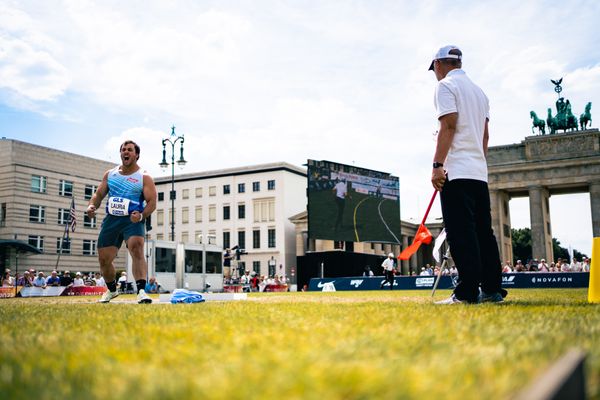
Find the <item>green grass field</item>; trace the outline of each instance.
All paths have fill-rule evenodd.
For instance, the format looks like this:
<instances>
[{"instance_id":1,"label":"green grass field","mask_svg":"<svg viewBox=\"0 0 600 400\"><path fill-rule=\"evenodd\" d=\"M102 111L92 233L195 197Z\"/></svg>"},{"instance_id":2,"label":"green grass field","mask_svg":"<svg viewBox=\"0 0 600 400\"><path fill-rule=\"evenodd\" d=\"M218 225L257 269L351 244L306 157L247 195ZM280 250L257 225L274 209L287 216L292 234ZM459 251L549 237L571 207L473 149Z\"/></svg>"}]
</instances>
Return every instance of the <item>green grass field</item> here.
<instances>
[{"instance_id":1,"label":"green grass field","mask_svg":"<svg viewBox=\"0 0 600 400\"><path fill-rule=\"evenodd\" d=\"M600 306L586 303L586 290L511 290L507 304L437 306L432 304L428 291L335 292L281 293L252 294L247 301L219 302L185 305L94 304L95 298L0 299L0 394L3 399L141 399L145 398L174 399L212 398L235 399L439 399L503 399L514 395L570 348L577 347L588 352L587 369L588 390L592 398L600 398Z\"/></svg>"},{"instance_id":2,"label":"green grass field","mask_svg":"<svg viewBox=\"0 0 600 400\"><path fill-rule=\"evenodd\" d=\"M369 241L400 242L400 223L399 208L397 202L387 199L370 196L352 191L346 199L342 221L342 226L336 230L335 225L338 211L335 199L335 194L332 190L310 191L310 211L311 215L310 224L311 233L315 237L348 241Z\"/></svg>"}]
</instances>

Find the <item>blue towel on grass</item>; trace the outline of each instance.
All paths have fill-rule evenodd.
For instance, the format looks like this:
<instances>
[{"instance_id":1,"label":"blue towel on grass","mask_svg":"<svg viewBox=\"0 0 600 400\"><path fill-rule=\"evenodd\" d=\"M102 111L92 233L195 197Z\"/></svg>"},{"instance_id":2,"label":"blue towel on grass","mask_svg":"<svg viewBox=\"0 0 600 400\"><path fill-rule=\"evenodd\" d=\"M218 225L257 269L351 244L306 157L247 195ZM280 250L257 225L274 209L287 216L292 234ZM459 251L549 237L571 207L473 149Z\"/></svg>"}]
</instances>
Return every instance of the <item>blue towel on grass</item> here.
<instances>
[{"instance_id":1,"label":"blue towel on grass","mask_svg":"<svg viewBox=\"0 0 600 400\"><path fill-rule=\"evenodd\" d=\"M206 302L202 295L198 292L184 289L174 289L171 299L171 303L175 304L180 303L197 303Z\"/></svg>"}]
</instances>

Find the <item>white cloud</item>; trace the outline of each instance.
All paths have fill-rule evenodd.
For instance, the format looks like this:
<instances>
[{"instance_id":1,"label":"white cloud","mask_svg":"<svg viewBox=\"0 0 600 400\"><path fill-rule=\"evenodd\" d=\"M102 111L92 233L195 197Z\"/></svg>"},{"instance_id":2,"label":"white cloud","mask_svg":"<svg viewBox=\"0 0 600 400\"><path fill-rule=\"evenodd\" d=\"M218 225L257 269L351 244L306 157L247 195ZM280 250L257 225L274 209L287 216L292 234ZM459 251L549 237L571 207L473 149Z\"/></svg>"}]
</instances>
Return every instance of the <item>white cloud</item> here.
<instances>
[{"instance_id":1,"label":"white cloud","mask_svg":"<svg viewBox=\"0 0 600 400\"><path fill-rule=\"evenodd\" d=\"M0 4L0 88L9 89L15 104L31 106L33 101L51 101L64 94L71 82L66 68L51 54L59 48L51 38L38 31L35 22L25 13L17 9Z\"/></svg>"}]
</instances>

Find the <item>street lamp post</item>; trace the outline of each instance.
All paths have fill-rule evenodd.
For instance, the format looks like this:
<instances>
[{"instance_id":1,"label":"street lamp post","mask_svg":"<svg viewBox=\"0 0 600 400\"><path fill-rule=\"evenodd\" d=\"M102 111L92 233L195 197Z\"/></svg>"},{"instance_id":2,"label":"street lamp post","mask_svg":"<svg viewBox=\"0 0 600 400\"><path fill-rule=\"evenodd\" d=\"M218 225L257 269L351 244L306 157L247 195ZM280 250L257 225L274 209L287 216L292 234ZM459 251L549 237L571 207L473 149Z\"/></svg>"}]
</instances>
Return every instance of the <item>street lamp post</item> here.
<instances>
[{"instance_id":1,"label":"street lamp post","mask_svg":"<svg viewBox=\"0 0 600 400\"><path fill-rule=\"evenodd\" d=\"M169 164L166 159L166 143L170 143L172 151L171 156L171 189L170 193L171 207L171 241L175 241L175 214L174 203L175 199L174 178L175 154L175 145L179 140L180 144L180 158L176 163L182 168L185 166L186 162L183 156L183 152L184 136L182 135L176 137L175 130L175 126L172 126L172 131L169 138L162 139L163 153L163 157L161 162L159 165L164 172L168 168Z\"/></svg>"}]
</instances>

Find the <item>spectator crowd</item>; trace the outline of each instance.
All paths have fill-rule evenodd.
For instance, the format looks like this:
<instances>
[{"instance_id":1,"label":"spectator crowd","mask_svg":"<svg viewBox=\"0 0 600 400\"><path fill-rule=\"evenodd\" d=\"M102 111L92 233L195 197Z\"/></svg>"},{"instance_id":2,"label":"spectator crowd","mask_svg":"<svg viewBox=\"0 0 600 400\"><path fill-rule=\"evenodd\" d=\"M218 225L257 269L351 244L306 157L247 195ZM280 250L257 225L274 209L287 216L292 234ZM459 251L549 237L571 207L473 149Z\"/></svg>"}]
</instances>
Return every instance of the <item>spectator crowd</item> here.
<instances>
[{"instance_id":1,"label":"spectator crowd","mask_svg":"<svg viewBox=\"0 0 600 400\"><path fill-rule=\"evenodd\" d=\"M6 269L2 275L1 279L0 286L5 287L12 287L16 286L45 288L54 286L71 287L80 287L87 286L106 287L105 278L98 272L83 273L77 272L74 274L67 270L60 274L55 270L51 271L47 276L43 271L37 271L32 268L17 274L13 276L10 269ZM118 288L121 292L125 293L129 291L133 292L132 282L128 282L126 272L122 272L118 282ZM155 277L151 277L144 290L148 293L158 293L161 289Z\"/></svg>"}]
</instances>

